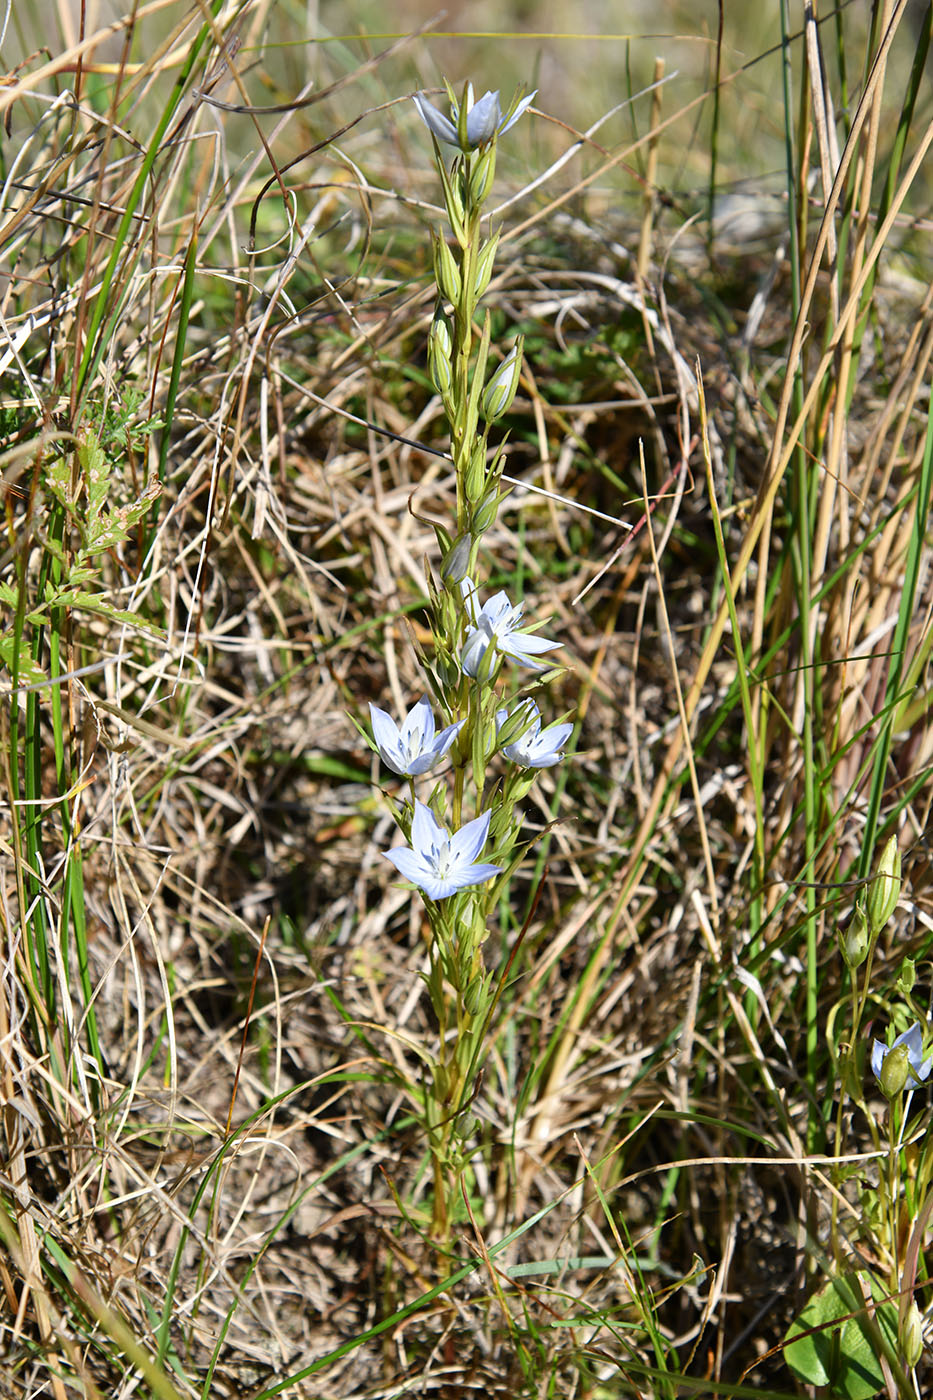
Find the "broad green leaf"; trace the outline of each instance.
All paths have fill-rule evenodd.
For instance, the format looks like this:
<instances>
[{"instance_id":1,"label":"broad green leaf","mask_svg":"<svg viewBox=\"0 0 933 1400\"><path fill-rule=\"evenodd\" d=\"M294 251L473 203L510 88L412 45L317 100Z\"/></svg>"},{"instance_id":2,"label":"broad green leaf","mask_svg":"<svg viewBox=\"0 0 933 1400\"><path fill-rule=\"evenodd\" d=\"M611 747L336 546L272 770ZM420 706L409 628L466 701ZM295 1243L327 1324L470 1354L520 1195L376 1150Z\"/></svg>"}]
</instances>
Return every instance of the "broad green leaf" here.
<instances>
[{"instance_id":1,"label":"broad green leaf","mask_svg":"<svg viewBox=\"0 0 933 1400\"><path fill-rule=\"evenodd\" d=\"M875 1321L892 1351L896 1351L898 1323L897 1303L892 1300L882 1301L886 1292L879 1280L866 1273L831 1281L812 1298L788 1330L784 1353L787 1363L798 1377L810 1385L829 1386L833 1400L871 1400L885 1385L876 1342L863 1308L858 1312L863 1295L859 1280L869 1280L876 1304Z\"/></svg>"}]
</instances>

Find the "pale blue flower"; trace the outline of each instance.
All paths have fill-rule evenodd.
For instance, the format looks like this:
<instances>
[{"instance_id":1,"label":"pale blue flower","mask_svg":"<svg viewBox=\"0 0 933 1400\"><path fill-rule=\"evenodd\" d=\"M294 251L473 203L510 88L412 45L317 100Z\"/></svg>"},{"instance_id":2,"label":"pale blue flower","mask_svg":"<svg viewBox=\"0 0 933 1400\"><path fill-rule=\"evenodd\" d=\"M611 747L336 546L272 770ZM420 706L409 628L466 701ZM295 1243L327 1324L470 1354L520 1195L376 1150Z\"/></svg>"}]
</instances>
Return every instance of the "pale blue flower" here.
<instances>
[{"instance_id":1,"label":"pale blue flower","mask_svg":"<svg viewBox=\"0 0 933 1400\"><path fill-rule=\"evenodd\" d=\"M907 1075L904 1082L908 1088L914 1088L927 1080L933 1070L933 1056L923 1059L923 1036L920 1024L915 1022L910 1028L895 1039L893 1045L889 1047L879 1040L874 1040L870 1060L872 1072L884 1088L882 1073L885 1061L890 1053L898 1047L905 1046L907 1051Z\"/></svg>"},{"instance_id":2,"label":"pale blue flower","mask_svg":"<svg viewBox=\"0 0 933 1400\"><path fill-rule=\"evenodd\" d=\"M487 91L482 98L474 102L473 87L469 82L466 94L466 142L462 149L469 152L491 141L494 136L503 134L515 124L531 103L537 92L532 93L517 103L512 111L503 118L498 92ZM424 98L423 94L416 94L413 99L425 124L437 139L454 147L461 148L458 132L459 104L455 101L451 103L451 118L446 117Z\"/></svg>"},{"instance_id":3,"label":"pale blue flower","mask_svg":"<svg viewBox=\"0 0 933 1400\"><path fill-rule=\"evenodd\" d=\"M522 716L529 726L516 738L503 746L502 751L506 758L520 766L538 768L554 765L563 758L562 750L574 727L572 722L555 723L542 730L540 711L533 700L529 699L521 703L516 713L522 712ZM509 718L508 710L503 709L496 712L497 734Z\"/></svg>"},{"instance_id":4,"label":"pale blue flower","mask_svg":"<svg viewBox=\"0 0 933 1400\"><path fill-rule=\"evenodd\" d=\"M399 775L414 777L426 772L447 753L463 724L462 720L443 729L439 734L435 734L435 720L427 697L423 697L410 711L399 728L389 714L370 703L373 736L379 752L386 765Z\"/></svg>"},{"instance_id":5,"label":"pale blue flower","mask_svg":"<svg viewBox=\"0 0 933 1400\"><path fill-rule=\"evenodd\" d=\"M487 840L491 816L490 811L471 821L452 834L437 821L429 808L416 800L411 829L411 847L396 847L384 853L403 876L434 900L444 899L464 888L484 882L502 871L499 865L475 862Z\"/></svg>"},{"instance_id":6,"label":"pale blue flower","mask_svg":"<svg viewBox=\"0 0 933 1400\"><path fill-rule=\"evenodd\" d=\"M502 591L494 595L479 610L475 588L467 580L461 585L468 616L471 620L461 658L463 672L474 677L478 676L484 656L490 647L502 654L536 670L545 669L530 658L554 649L559 643L521 629L523 602L512 607L506 593Z\"/></svg>"}]
</instances>

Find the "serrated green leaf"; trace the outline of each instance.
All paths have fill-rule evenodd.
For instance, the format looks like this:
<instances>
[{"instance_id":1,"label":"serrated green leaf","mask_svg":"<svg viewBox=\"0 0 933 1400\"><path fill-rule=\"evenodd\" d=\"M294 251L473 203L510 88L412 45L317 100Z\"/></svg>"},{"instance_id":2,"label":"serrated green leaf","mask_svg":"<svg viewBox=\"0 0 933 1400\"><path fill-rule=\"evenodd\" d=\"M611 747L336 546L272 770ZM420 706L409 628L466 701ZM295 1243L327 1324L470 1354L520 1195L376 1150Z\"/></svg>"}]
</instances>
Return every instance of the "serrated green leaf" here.
<instances>
[{"instance_id":1,"label":"serrated green leaf","mask_svg":"<svg viewBox=\"0 0 933 1400\"><path fill-rule=\"evenodd\" d=\"M78 460L84 477L88 500L88 520L94 519L98 515L106 500L110 474L110 464L97 438L87 435L79 445L77 450Z\"/></svg>"},{"instance_id":2,"label":"serrated green leaf","mask_svg":"<svg viewBox=\"0 0 933 1400\"><path fill-rule=\"evenodd\" d=\"M162 490L161 482L154 478L135 501L106 513L89 522L84 534L83 554L88 555L102 552L126 541L131 531L149 511Z\"/></svg>"},{"instance_id":3,"label":"serrated green leaf","mask_svg":"<svg viewBox=\"0 0 933 1400\"><path fill-rule=\"evenodd\" d=\"M100 595L84 592L76 592L72 607L104 617L111 621L117 622L143 630L155 637L162 639L166 636L165 630L136 613L115 608L104 601Z\"/></svg>"},{"instance_id":4,"label":"serrated green leaf","mask_svg":"<svg viewBox=\"0 0 933 1400\"><path fill-rule=\"evenodd\" d=\"M23 685L37 684L46 680L46 676L42 669L34 662L29 653L27 648L21 645L18 661L18 684ZM15 658L16 642L15 636L10 632L0 637L0 662L12 673Z\"/></svg>"},{"instance_id":5,"label":"serrated green leaf","mask_svg":"<svg viewBox=\"0 0 933 1400\"><path fill-rule=\"evenodd\" d=\"M68 507L71 503L71 471L70 458L59 456L47 464L44 475L46 489L50 491L62 505Z\"/></svg>"}]
</instances>

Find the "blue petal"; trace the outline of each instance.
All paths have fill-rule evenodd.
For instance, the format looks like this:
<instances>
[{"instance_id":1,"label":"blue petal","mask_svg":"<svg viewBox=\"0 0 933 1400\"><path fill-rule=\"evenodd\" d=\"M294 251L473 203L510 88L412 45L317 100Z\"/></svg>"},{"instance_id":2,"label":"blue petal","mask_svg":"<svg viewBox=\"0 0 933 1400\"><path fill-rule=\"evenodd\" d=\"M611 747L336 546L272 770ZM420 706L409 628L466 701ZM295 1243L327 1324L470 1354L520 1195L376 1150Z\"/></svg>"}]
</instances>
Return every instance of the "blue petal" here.
<instances>
[{"instance_id":1,"label":"blue petal","mask_svg":"<svg viewBox=\"0 0 933 1400\"><path fill-rule=\"evenodd\" d=\"M450 145L459 146L456 129L449 119L441 113L423 98L420 94L415 94L413 99L426 126L440 140Z\"/></svg>"},{"instance_id":2,"label":"blue petal","mask_svg":"<svg viewBox=\"0 0 933 1400\"><path fill-rule=\"evenodd\" d=\"M434 878L432 870L420 855L408 847L404 846L390 849L382 854L396 866L400 874L423 889L425 880L429 881Z\"/></svg>"},{"instance_id":3,"label":"blue petal","mask_svg":"<svg viewBox=\"0 0 933 1400\"><path fill-rule=\"evenodd\" d=\"M529 654L537 655L558 647L561 643L542 637L537 634L518 632L511 632L500 640L500 647L506 654L523 656Z\"/></svg>"},{"instance_id":4,"label":"blue petal","mask_svg":"<svg viewBox=\"0 0 933 1400\"><path fill-rule=\"evenodd\" d=\"M374 740L381 757L388 767L402 776L405 772L401 755L401 741L398 728L391 716L370 702L369 706Z\"/></svg>"},{"instance_id":5,"label":"blue petal","mask_svg":"<svg viewBox=\"0 0 933 1400\"><path fill-rule=\"evenodd\" d=\"M429 701L425 696L412 708L403 723L401 732L403 743L410 746L411 740L416 739L418 750L422 752L431 747L435 731L435 722Z\"/></svg>"},{"instance_id":6,"label":"blue petal","mask_svg":"<svg viewBox=\"0 0 933 1400\"><path fill-rule=\"evenodd\" d=\"M447 832L437 821L429 808L416 799L411 829L411 843L413 850L423 857L430 854L439 841L447 841Z\"/></svg>"},{"instance_id":7,"label":"blue petal","mask_svg":"<svg viewBox=\"0 0 933 1400\"><path fill-rule=\"evenodd\" d=\"M501 110L498 92L487 91L482 98L473 105L467 116L467 140L470 146L474 147L489 141L494 136L501 121Z\"/></svg>"},{"instance_id":8,"label":"blue petal","mask_svg":"<svg viewBox=\"0 0 933 1400\"><path fill-rule=\"evenodd\" d=\"M537 89L517 103L514 113L499 127L499 134L501 135L508 131L520 118L532 102L536 95Z\"/></svg>"},{"instance_id":9,"label":"blue petal","mask_svg":"<svg viewBox=\"0 0 933 1400\"><path fill-rule=\"evenodd\" d=\"M870 1062L872 1071L876 1078L880 1080L881 1071L888 1049L884 1043L876 1039L873 1042Z\"/></svg>"},{"instance_id":10,"label":"blue petal","mask_svg":"<svg viewBox=\"0 0 933 1400\"><path fill-rule=\"evenodd\" d=\"M479 672L483 658L490 644L490 638L484 629L474 627L469 630L461 656L461 667L466 674L475 678Z\"/></svg>"},{"instance_id":11,"label":"blue petal","mask_svg":"<svg viewBox=\"0 0 933 1400\"><path fill-rule=\"evenodd\" d=\"M492 813L488 811L479 817L469 822L450 837L450 852L454 868L471 865L486 843Z\"/></svg>"}]
</instances>

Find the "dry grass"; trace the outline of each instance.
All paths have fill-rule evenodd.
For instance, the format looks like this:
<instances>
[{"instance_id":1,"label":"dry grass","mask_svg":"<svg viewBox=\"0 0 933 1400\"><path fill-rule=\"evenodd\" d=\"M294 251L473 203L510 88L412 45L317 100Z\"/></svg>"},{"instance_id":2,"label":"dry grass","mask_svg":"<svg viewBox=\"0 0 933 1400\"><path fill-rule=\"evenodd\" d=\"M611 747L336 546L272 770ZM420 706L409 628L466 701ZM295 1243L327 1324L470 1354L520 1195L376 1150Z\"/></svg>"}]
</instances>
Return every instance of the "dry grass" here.
<instances>
[{"instance_id":1,"label":"dry grass","mask_svg":"<svg viewBox=\"0 0 933 1400\"><path fill-rule=\"evenodd\" d=\"M841 1199L847 1258L880 1249L865 1202L837 1164L832 1112L847 978L835 942L881 830L901 830L905 899L875 956L870 1013L880 1034L904 954L916 956L922 987L930 938L926 829L932 756L925 689L933 597L917 485L923 480L933 342L923 160L933 130L925 85L886 215L879 198L913 49L900 6L890 64L865 85L851 68L853 136L840 154L811 108L802 110L798 177L814 168L797 290L781 183L755 227L730 231L724 185L713 249L705 219L709 106L667 83L660 110L646 97L586 139L543 117L500 158L503 243L488 301L500 333L526 332L527 371L510 422L512 495L486 545L487 575L551 619L568 663L553 700L581 721L574 760L544 775L526 810L535 845L486 948L503 986L476 1111L481 1123L454 1253L443 1266L424 1239L430 1180L407 1086L433 1033L423 988L426 924L382 857L394 828L355 728L371 699L402 711L423 691L414 642L423 642L424 560L437 561L431 519L449 519L453 489L441 411L424 369L437 195L408 93L433 78L428 39L301 47L293 15L261 2L214 20L169 1L82 41L69 12L0 90L8 130L0 205L0 346L5 507L0 908L3 920L0 1391L9 1397L552 1394L581 1396L794 1393L779 1343L828 1257L830 1204ZM73 447L93 435L106 445L106 540L92 549L92 484ZM846 1163L872 1147L863 1119L848 1106ZM827 272L841 230L847 239L839 280Z\"/></svg>"}]
</instances>

